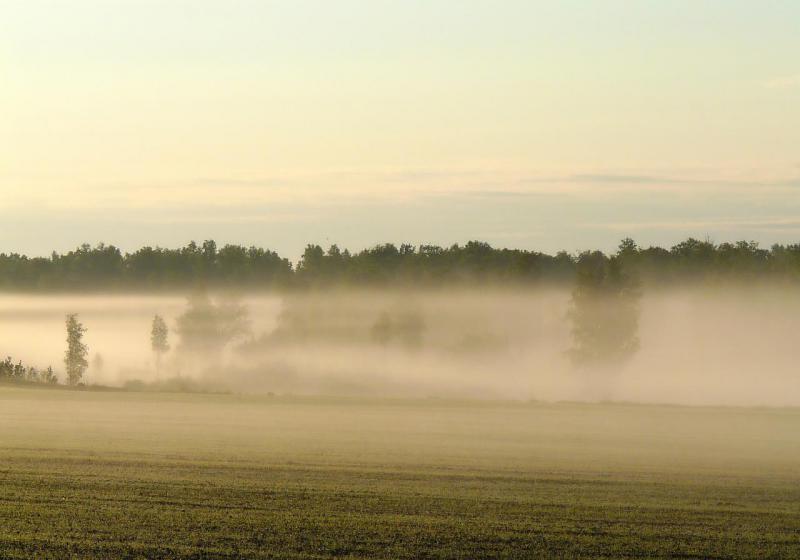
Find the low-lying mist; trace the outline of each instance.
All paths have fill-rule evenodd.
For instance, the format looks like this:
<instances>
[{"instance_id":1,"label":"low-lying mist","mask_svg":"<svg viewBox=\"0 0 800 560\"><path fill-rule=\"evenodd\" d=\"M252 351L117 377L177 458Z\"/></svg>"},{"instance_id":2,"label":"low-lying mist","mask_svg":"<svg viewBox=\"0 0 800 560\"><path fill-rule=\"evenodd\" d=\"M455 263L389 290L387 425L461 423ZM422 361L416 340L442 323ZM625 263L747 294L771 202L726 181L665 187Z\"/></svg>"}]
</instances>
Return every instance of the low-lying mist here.
<instances>
[{"instance_id":1,"label":"low-lying mist","mask_svg":"<svg viewBox=\"0 0 800 560\"><path fill-rule=\"evenodd\" d=\"M349 291L210 297L215 310L233 300L246 327L227 337L216 324L199 329L188 329L186 317L203 316L184 296L56 296L0 295L0 330L4 352L27 363L63 370L65 344L64 315L76 312L85 326L90 365L84 380L88 383L120 386L135 381L138 385L161 382L165 388L187 386L174 378L238 392L425 398L465 398L535 400L608 400L686 404L800 406L800 382L795 351L800 332L800 293L776 288L753 287L748 289L676 289L646 293L640 302L639 349L630 360L611 368L575 368L568 353L572 343L568 314L570 294L567 290L509 291L504 289L413 291ZM155 314L163 316L169 329L169 349L157 367L150 340L151 323ZM197 332L220 343L204 344Z\"/></svg>"}]
</instances>

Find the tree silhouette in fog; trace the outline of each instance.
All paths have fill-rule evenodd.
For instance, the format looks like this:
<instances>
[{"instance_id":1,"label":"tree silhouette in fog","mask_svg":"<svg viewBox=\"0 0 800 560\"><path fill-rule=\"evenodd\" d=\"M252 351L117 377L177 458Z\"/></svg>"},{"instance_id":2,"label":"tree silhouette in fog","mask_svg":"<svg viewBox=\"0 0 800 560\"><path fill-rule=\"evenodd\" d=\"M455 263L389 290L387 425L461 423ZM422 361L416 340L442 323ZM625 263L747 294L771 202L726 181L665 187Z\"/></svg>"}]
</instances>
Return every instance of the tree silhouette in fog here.
<instances>
[{"instance_id":1,"label":"tree silhouette in fog","mask_svg":"<svg viewBox=\"0 0 800 560\"><path fill-rule=\"evenodd\" d=\"M385 311L381 312L370 329L372 340L376 343L383 346L395 341L409 349L417 348L422 345L426 328L424 316L419 310L411 307L392 313Z\"/></svg>"},{"instance_id":2,"label":"tree silhouette in fog","mask_svg":"<svg viewBox=\"0 0 800 560\"><path fill-rule=\"evenodd\" d=\"M638 330L640 290L639 282L624 270L622 265L626 254L637 249L631 240L624 240L617 255L609 257L598 251L582 253L577 260L575 284L568 316L572 324L573 345L569 352L574 362L579 365L608 366L620 364L632 356L639 348Z\"/></svg>"},{"instance_id":3,"label":"tree silhouette in fog","mask_svg":"<svg viewBox=\"0 0 800 560\"><path fill-rule=\"evenodd\" d=\"M236 339L244 336L250 332L250 324L246 307L234 301L228 301L217 304L213 303L205 290L195 292L189 299L186 311L178 317L176 330L180 338L179 350L186 356L192 356L209 360L213 366L227 344Z\"/></svg>"},{"instance_id":4,"label":"tree silhouette in fog","mask_svg":"<svg viewBox=\"0 0 800 560\"><path fill-rule=\"evenodd\" d=\"M160 315L156 314L153 319L151 327L151 347L156 359L156 373L160 374L160 369L162 357L170 348L168 341L168 328L164 320Z\"/></svg>"},{"instance_id":5,"label":"tree silhouette in fog","mask_svg":"<svg viewBox=\"0 0 800 560\"><path fill-rule=\"evenodd\" d=\"M83 336L87 330L83 324L78 321L76 314L70 314L66 316L67 344L67 348L64 361L66 369L67 379L68 384L74 386L80 383L88 366L87 356L88 354L88 348L83 342Z\"/></svg>"}]
</instances>

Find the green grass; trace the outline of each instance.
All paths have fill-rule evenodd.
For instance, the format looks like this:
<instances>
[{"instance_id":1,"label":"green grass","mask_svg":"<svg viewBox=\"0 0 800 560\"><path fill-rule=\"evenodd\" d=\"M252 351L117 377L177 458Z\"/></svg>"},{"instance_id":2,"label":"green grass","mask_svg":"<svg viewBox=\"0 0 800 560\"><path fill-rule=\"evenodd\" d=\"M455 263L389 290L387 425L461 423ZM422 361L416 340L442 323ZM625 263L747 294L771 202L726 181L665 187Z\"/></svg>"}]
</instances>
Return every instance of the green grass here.
<instances>
[{"instance_id":1,"label":"green grass","mask_svg":"<svg viewBox=\"0 0 800 560\"><path fill-rule=\"evenodd\" d=\"M181 395L79 392L0 388L0 558L717 558L800 558L800 410L716 409L623 405L523 405L239 397L232 395Z\"/></svg>"}]
</instances>

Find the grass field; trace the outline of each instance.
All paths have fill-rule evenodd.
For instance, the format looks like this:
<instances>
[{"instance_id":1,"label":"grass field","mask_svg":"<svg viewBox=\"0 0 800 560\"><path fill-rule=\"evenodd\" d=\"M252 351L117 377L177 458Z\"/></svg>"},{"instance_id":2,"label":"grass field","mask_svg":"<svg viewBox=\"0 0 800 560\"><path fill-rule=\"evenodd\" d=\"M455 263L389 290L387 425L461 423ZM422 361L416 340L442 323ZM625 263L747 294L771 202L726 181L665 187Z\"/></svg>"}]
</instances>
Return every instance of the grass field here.
<instances>
[{"instance_id":1,"label":"grass field","mask_svg":"<svg viewBox=\"0 0 800 560\"><path fill-rule=\"evenodd\" d=\"M371 401L73 391L0 387L0 558L617 558L800 558L800 411L795 409L720 409L630 405L528 404Z\"/></svg>"}]
</instances>

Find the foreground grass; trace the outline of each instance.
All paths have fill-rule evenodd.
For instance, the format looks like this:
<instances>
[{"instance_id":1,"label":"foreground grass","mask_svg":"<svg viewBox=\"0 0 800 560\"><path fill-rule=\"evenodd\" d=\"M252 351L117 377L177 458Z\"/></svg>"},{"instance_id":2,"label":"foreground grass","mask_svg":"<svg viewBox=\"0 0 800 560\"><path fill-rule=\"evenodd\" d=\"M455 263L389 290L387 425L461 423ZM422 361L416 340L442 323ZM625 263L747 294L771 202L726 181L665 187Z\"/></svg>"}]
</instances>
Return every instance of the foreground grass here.
<instances>
[{"instance_id":1,"label":"foreground grass","mask_svg":"<svg viewBox=\"0 0 800 560\"><path fill-rule=\"evenodd\" d=\"M518 406L264 399L219 395L165 395L0 389L0 558L14 558L541 558L800 558L800 412L792 410L704 409L610 405Z\"/></svg>"}]
</instances>

